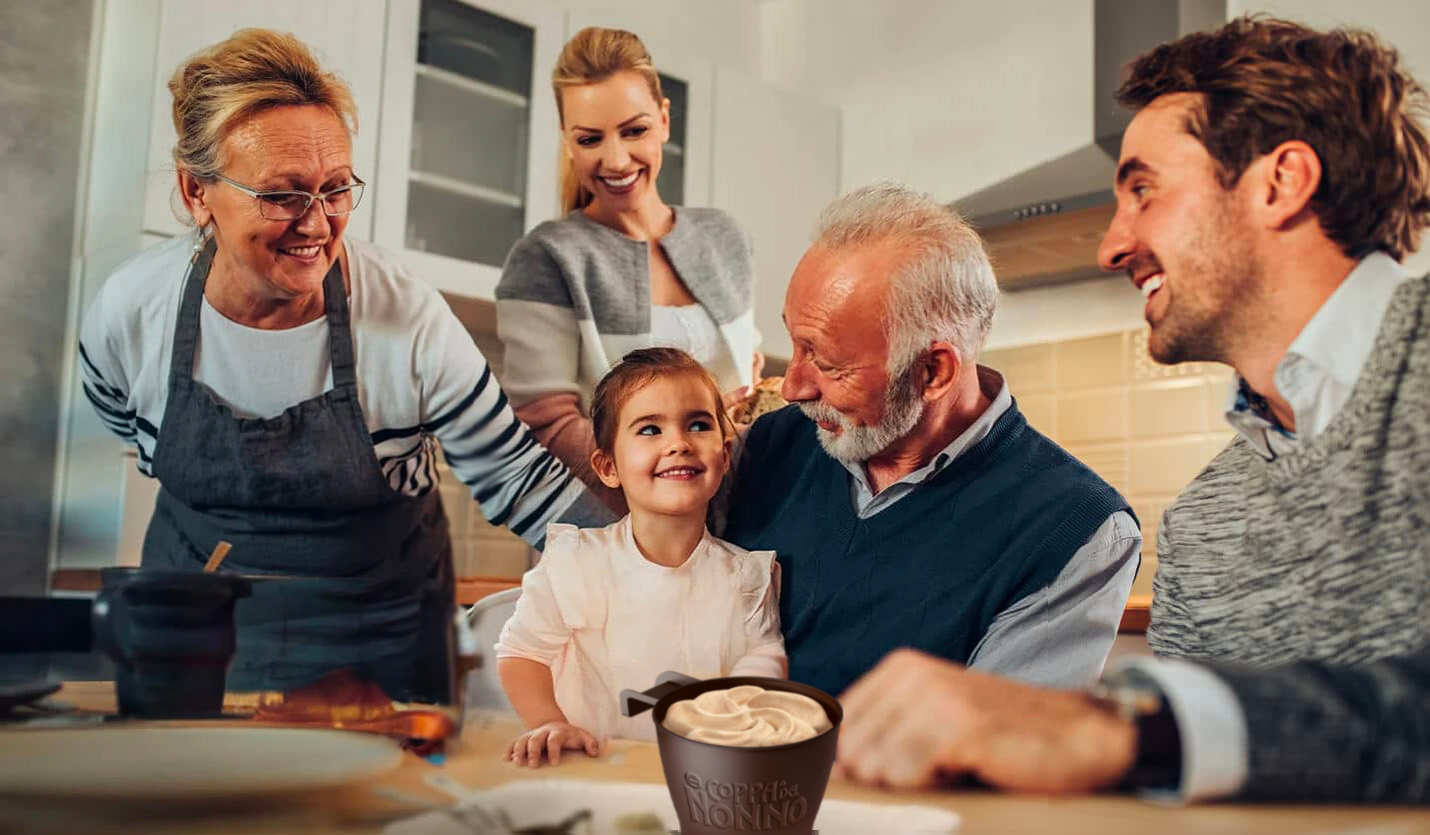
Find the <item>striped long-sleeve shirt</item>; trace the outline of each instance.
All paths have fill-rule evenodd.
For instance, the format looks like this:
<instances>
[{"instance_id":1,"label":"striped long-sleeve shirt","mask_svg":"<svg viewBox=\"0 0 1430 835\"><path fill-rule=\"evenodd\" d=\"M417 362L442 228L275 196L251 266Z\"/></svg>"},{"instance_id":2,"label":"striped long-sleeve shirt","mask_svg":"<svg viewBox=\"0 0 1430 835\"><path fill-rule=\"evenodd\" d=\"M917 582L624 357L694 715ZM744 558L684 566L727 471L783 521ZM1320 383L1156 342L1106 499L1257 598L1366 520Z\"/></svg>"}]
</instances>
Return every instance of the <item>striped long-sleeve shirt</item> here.
<instances>
[{"instance_id":1,"label":"striped long-sleeve shirt","mask_svg":"<svg viewBox=\"0 0 1430 835\"><path fill-rule=\"evenodd\" d=\"M582 496L584 488L559 461L550 456L516 417L484 357L434 288L410 278L389 254L372 244L348 237L349 297L360 401L380 467L394 490L410 495L424 495L438 484L437 449L443 452L454 474L469 486L485 517L536 544L543 539L546 526ZM84 393L105 425L137 449L139 470L149 476L166 403L173 340L182 286L192 252L189 239L179 238L152 247L126 262L109 278L86 314L79 341ZM332 387L326 317L290 330L259 330L229 321L204 301L194 376L240 417L271 417Z\"/></svg>"}]
</instances>

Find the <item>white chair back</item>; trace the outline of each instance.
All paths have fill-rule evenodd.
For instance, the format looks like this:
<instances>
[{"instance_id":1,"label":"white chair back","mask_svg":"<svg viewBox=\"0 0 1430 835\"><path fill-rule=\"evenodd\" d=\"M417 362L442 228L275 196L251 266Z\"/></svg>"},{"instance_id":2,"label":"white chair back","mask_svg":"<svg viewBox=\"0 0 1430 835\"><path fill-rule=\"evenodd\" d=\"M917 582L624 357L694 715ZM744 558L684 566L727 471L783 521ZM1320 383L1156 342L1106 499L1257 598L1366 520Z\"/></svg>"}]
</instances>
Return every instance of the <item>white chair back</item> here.
<instances>
[{"instance_id":1,"label":"white chair back","mask_svg":"<svg viewBox=\"0 0 1430 835\"><path fill-rule=\"evenodd\" d=\"M467 709L477 709L514 711L501 686L498 674L495 646L503 627L513 614L522 590L518 587L504 590L481 598L466 611L466 622L476 642L480 665L468 675L464 704Z\"/></svg>"}]
</instances>

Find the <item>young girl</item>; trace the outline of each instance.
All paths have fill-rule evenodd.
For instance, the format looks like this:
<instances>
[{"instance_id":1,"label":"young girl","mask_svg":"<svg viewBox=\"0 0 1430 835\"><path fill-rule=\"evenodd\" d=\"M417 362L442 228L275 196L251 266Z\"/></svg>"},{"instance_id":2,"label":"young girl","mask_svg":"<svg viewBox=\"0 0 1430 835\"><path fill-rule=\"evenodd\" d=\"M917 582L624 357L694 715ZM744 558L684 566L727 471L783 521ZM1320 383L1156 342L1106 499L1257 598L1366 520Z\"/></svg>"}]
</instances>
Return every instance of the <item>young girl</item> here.
<instances>
[{"instance_id":1,"label":"young girl","mask_svg":"<svg viewBox=\"0 0 1430 835\"><path fill-rule=\"evenodd\" d=\"M520 764L558 763L562 750L581 749L595 757L606 737L655 740L655 728L649 716L622 717L618 700L621 689L647 690L666 669L703 679L739 675L785 678L787 667L777 608L777 564L771 551L749 552L711 536L706 527L707 509L730 465L733 429L723 411L719 388L709 372L682 350L651 347L628 353L596 387L591 410L597 447L590 459L594 471L606 485L623 490L630 512L624 519L600 530L550 524L543 559L524 576L521 597L497 644L498 669L505 692L529 731L510 744L506 757Z\"/></svg>"}]
</instances>

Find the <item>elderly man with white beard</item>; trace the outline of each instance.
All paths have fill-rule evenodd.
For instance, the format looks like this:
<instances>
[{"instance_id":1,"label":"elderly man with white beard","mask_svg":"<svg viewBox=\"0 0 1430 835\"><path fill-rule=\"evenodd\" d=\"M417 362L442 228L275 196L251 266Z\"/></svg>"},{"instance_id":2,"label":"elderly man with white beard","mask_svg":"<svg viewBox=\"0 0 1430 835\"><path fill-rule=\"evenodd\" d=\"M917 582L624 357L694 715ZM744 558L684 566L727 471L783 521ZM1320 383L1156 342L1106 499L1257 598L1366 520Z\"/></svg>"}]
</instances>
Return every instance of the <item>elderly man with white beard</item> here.
<instances>
[{"instance_id":1,"label":"elderly man with white beard","mask_svg":"<svg viewBox=\"0 0 1430 835\"><path fill-rule=\"evenodd\" d=\"M783 316L794 348L781 393L793 405L760 418L747 432L723 538L749 550L776 550L781 571L780 612L792 679L838 695L891 651L910 648L988 672L1049 686L1079 687L1091 683L1102 670L1139 564L1141 533L1126 501L1098 476L1028 424L1000 374L975 362L992 322L997 296L995 277L980 238L957 214L923 194L888 184L859 189L836 200L820 217L813 244L796 267L787 291Z\"/></svg>"}]
</instances>

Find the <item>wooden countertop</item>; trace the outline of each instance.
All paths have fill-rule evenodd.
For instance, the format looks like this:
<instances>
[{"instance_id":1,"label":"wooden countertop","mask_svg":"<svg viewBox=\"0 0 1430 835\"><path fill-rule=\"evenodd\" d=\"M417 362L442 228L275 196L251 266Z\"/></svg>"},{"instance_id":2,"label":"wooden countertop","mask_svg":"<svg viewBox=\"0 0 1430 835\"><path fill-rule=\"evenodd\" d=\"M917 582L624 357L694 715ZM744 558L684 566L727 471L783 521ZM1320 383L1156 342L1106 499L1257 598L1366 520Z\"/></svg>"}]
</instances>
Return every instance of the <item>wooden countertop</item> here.
<instances>
[{"instance_id":1,"label":"wooden countertop","mask_svg":"<svg viewBox=\"0 0 1430 835\"><path fill-rule=\"evenodd\" d=\"M475 790L516 780L554 778L664 784L655 744L615 741L594 761L578 754L554 768L523 769L501 760L505 744L521 730L512 717L494 714L470 716L461 738L450 744L445 763L439 766L408 753L399 768L380 778L334 791L177 811L144 806L123 813L67 802L62 809L0 803L0 828L7 832L63 832L110 831L156 835L198 833L205 835L288 833L380 833L384 823L452 800L428 780L435 776ZM1047 832L1062 835L1180 835L1210 835L1302 832L1392 835L1430 834L1430 814L1416 808L1206 805L1170 808L1128 796L1054 797L1002 794L986 791L892 793L835 780L825 796L870 803L919 804L951 809L963 818L961 833ZM107 684L69 684L59 697L92 709L112 709L112 688Z\"/></svg>"}]
</instances>

